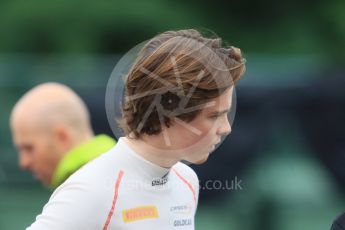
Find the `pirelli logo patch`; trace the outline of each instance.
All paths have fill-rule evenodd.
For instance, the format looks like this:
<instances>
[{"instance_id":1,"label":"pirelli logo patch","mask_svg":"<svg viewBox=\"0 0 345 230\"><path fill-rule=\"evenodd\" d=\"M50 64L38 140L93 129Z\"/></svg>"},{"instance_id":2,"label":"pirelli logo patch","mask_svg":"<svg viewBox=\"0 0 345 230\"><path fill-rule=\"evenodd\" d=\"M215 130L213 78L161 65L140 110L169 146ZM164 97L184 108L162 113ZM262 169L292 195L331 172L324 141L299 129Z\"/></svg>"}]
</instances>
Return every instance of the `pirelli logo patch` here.
<instances>
[{"instance_id":1,"label":"pirelli logo patch","mask_svg":"<svg viewBox=\"0 0 345 230\"><path fill-rule=\"evenodd\" d=\"M140 206L135 208L124 210L122 211L123 221L126 223L142 220L147 219L151 219L158 218L158 211L156 206Z\"/></svg>"}]
</instances>

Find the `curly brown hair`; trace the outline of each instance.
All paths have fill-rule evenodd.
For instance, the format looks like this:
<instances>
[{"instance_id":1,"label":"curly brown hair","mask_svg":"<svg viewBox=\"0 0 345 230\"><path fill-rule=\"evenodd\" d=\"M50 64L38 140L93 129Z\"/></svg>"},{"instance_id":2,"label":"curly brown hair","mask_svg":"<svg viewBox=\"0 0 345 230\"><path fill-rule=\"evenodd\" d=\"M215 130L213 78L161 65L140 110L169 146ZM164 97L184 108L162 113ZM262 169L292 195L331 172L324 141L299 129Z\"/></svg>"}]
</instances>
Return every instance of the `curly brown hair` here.
<instances>
[{"instance_id":1,"label":"curly brown hair","mask_svg":"<svg viewBox=\"0 0 345 230\"><path fill-rule=\"evenodd\" d=\"M135 62L126 77L125 88L125 100L122 107L123 116L119 123L127 135L134 134L134 138L139 138L144 134L152 135L159 134L162 130L162 125L169 127L172 123L174 118L178 118L185 122L190 122L198 115L206 103L218 97L237 82L245 72L245 60L242 56L240 49L233 47L222 47L222 40L219 38L207 38L202 36L201 33L193 29L188 30L168 31L158 35L153 38L141 49Z\"/></svg>"}]
</instances>

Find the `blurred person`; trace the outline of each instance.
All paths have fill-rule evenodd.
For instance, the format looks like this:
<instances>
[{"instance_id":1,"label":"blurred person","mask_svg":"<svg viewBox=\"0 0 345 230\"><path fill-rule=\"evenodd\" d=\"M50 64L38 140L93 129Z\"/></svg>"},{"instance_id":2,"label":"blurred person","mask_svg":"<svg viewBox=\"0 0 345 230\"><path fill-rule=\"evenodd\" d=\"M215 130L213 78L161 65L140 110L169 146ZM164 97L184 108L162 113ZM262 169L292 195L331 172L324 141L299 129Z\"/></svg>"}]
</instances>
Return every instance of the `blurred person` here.
<instances>
[{"instance_id":1,"label":"blurred person","mask_svg":"<svg viewBox=\"0 0 345 230\"><path fill-rule=\"evenodd\" d=\"M85 104L80 97L67 86L57 83L45 83L35 87L29 91L17 102L12 111L10 119L10 126L13 138L13 142L19 153L19 167L30 172L45 185L55 189L61 184L72 174L85 164L107 151L115 145L115 140L108 136L103 134L95 136L91 126L89 113Z\"/></svg>"},{"instance_id":2,"label":"blurred person","mask_svg":"<svg viewBox=\"0 0 345 230\"><path fill-rule=\"evenodd\" d=\"M205 162L222 138L231 132L228 114L231 108L232 96L235 82L240 79L245 70L244 61L240 49L233 47L222 47L221 38L205 38L198 31L192 30L170 31L157 35L142 48L125 81L125 99L122 105L123 117L118 121L126 135L120 138L116 146L74 174L54 192L42 212L28 230L51 229L175 229L179 227L186 229L194 229L194 218L197 207L199 192L199 183L196 173L181 160L199 164Z\"/></svg>"}]
</instances>

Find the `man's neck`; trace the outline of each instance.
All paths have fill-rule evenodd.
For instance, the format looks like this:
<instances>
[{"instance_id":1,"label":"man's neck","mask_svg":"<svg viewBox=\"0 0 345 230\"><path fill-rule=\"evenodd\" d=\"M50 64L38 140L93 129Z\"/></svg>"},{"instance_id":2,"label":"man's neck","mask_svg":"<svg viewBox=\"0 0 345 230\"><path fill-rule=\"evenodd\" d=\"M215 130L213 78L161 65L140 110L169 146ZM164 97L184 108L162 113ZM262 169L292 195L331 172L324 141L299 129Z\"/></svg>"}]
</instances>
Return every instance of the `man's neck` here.
<instances>
[{"instance_id":1,"label":"man's neck","mask_svg":"<svg viewBox=\"0 0 345 230\"><path fill-rule=\"evenodd\" d=\"M129 147L133 150L139 155L145 159L158 166L166 168L170 168L174 165L179 161L174 155L172 151L167 150L158 148L151 145L145 141L139 138L139 139L130 138L128 137L124 137L125 142L129 145Z\"/></svg>"}]
</instances>

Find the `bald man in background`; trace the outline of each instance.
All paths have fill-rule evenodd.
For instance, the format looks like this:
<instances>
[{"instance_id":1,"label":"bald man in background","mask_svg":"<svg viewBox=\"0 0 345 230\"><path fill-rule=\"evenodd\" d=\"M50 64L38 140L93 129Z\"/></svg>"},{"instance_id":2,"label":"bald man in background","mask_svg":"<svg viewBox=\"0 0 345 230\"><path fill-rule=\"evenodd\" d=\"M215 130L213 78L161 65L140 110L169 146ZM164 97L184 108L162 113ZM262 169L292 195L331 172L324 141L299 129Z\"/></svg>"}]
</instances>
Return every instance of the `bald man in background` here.
<instances>
[{"instance_id":1,"label":"bald man in background","mask_svg":"<svg viewBox=\"0 0 345 230\"><path fill-rule=\"evenodd\" d=\"M57 187L82 166L88 162L111 149L116 144L115 140L108 136L103 134L95 136L91 127L90 116L85 104L78 95L66 86L58 83L46 83L37 86L30 90L17 102L12 111L10 119L10 126L12 133L13 141L19 153L19 164L22 169L30 171L38 179L45 185L53 188Z\"/></svg>"}]
</instances>

